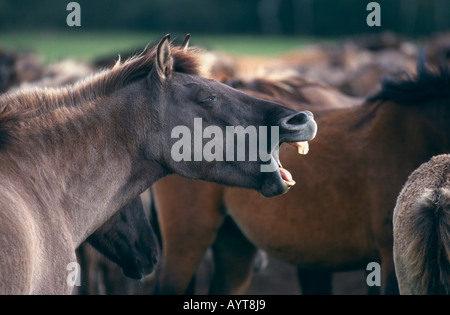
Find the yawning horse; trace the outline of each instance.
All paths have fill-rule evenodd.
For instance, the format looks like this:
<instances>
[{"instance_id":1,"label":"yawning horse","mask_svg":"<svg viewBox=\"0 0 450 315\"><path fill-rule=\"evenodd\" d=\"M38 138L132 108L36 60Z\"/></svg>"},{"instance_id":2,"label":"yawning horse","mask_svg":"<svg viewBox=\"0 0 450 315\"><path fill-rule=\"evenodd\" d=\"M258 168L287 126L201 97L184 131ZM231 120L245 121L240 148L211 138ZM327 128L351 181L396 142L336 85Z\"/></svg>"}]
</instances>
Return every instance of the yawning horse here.
<instances>
[{"instance_id":1,"label":"yawning horse","mask_svg":"<svg viewBox=\"0 0 450 315\"><path fill-rule=\"evenodd\" d=\"M314 138L317 128L310 112L298 112L276 103L252 97L218 82L198 76L198 59L188 51L172 47L166 35L155 48L77 84L59 89L39 89L6 94L0 97L0 236L0 293L9 294L70 293L72 289L68 276L67 266L76 261L75 250L82 242L115 213L160 178L174 172L192 179L201 179L254 189L266 196L275 196L286 192L293 185L285 169L278 167L269 172L260 172L269 161L271 166L279 165L276 146L284 142L308 141ZM203 119L203 123L225 132L227 126L278 127L279 139L269 147L269 160L258 156L253 160L237 160L227 156L224 161L212 160L175 159L172 153L177 140L172 131L177 127L195 134L194 139L198 146L199 136L193 128L198 119ZM242 142L249 148L249 140ZM236 143L228 149L236 149Z\"/></svg>"},{"instance_id":2,"label":"yawning horse","mask_svg":"<svg viewBox=\"0 0 450 315\"><path fill-rule=\"evenodd\" d=\"M392 254L392 214L397 196L409 174L421 164L437 154L450 152L450 72L447 64L437 70L427 69L424 59L418 61L417 77L385 81L380 92L359 106L335 109L314 107L305 105L297 108L313 110L321 131L311 144L311 152L301 160L292 146L281 147L280 155L294 176L301 179L301 185L295 186L289 194L269 199L262 198L250 190L224 187L216 184L189 180L173 175L155 183L154 190L163 242L163 255L161 272L155 293L183 293L206 250L213 242L226 214L230 215L248 240L274 257L312 271L336 271L364 268L372 261L381 261L383 292L394 293L398 291ZM228 264L226 270L215 270L222 283L212 285L213 293L240 293L246 289L252 257L244 240L226 241L240 246L222 246L230 252L223 252L222 258L240 257L239 265ZM225 282L230 278L224 272L239 273L242 281ZM176 199L172 195L173 187L177 187Z\"/></svg>"}]
</instances>

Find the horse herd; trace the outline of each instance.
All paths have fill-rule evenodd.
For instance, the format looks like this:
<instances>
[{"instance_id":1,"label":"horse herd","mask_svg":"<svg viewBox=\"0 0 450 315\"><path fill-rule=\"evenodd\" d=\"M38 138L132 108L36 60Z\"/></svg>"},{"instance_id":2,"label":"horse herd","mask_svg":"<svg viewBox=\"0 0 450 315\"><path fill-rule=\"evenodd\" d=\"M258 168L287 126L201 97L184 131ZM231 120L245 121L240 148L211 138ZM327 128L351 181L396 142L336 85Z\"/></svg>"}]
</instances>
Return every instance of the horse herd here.
<instances>
[{"instance_id":1,"label":"horse herd","mask_svg":"<svg viewBox=\"0 0 450 315\"><path fill-rule=\"evenodd\" d=\"M297 267L303 294L331 294L331 274L338 271L364 269L369 262L380 262L382 275L381 292L388 294L450 294L450 71L447 48L416 56L410 43L390 49L356 55L354 46L332 52L316 48L278 58L238 58L188 47L189 36L177 47L165 36L155 47L116 64L100 62L106 69L83 79L89 70L69 78L65 71L62 88L59 75L45 76L45 70L35 70L35 78L14 89L6 77L0 81L7 92L0 97L0 170L2 174L0 206L0 292L4 294L72 293L74 288L67 284L67 264L77 260L81 265L82 282L122 287L129 286L123 278L111 284L98 279L99 275L112 278L122 273L136 280L152 272L147 294L193 294L196 270L208 249L212 252L214 269L209 286L210 294L245 294L252 279L255 261L260 251ZM170 158L171 131L176 125L193 126L194 117L201 117L211 125L278 126L280 131L280 149L271 147L278 170L267 173L258 171L263 161L175 162ZM384 60L371 65L387 64L392 76L380 82L380 68L369 79L356 63L366 63L376 55ZM300 156L298 145L310 140L310 153ZM100 258L85 246L85 240L105 256ZM346 82L342 76L351 70L353 74Z\"/></svg>"}]
</instances>

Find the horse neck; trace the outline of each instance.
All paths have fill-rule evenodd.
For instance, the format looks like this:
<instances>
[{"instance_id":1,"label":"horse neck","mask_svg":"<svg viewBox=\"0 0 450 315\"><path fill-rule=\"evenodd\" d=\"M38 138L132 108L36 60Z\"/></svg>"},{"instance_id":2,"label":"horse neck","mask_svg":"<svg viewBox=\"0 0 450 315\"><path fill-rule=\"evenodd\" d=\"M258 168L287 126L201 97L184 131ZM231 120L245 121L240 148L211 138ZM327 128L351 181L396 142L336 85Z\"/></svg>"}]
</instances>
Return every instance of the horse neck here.
<instances>
[{"instance_id":1,"label":"horse neck","mask_svg":"<svg viewBox=\"0 0 450 315\"><path fill-rule=\"evenodd\" d=\"M445 153L450 149L449 143L450 131L450 103L448 99L442 98L438 98L416 104L397 104L392 102L388 102L387 111L386 115L391 122L389 123L394 124L399 121L403 123L397 124L398 133L403 132L403 139L412 144L416 147L420 147L420 152L426 152L430 155L427 160L433 155Z\"/></svg>"},{"instance_id":2,"label":"horse neck","mask_svg":"<svg viewBox=\"0 0 450 315\"><path fill-rule=\"evenodd\" d=\"M449 153L450 151L450 98L444 98L442 99L434 100L422 106L423 113L422 115L427 118L427 120L432 127L434 134L432 139L436 140L440 142L440 152L436 154Z\"/></svg>"},{"instance_id":3,"label":"horse neck","mask_svg":"<svg viewBox=\"0 0 450 315\"><path fill-rule=\"evenodd\" d=\"M136 108L140 104L138 95L139 83L137 82L101 99L67 108L56 108L24 122L20 137L21 141L3 152L2 161L9 161L8 165L1 169L3 174L8 173L18 189L28 196L29 208L39 212L41 217L59 216L64 218L76 246L82 242L98 227L105 222L122 206L148 187L162 175L157 166L145 161L139 150L146 128L143 117L148 117L144 108Z\"/></svg>"}]
</instances>

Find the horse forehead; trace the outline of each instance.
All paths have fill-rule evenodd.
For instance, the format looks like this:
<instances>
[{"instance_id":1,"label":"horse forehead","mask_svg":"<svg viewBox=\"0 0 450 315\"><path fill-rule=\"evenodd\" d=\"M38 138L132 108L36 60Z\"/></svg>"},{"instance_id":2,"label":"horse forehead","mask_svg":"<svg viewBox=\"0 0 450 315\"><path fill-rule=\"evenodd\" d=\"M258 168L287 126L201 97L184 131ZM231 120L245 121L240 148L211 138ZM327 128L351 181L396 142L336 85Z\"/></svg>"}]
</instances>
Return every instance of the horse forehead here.
<instances>
[{"instance_id":1,"label":"horse forehead","mask_svg":"<svg viewBox=\"0 0 450 315\"><path fill-rule=\"evenodd\" d=\"M174 77L176 83L180 84L185 87L189 88L208 87L218 87L222 86L222 84L216 80L202 77L201 76L182 73L177 73Z\"/></svg>"},{"instance_id":2,"label":"horse forehead","mask_svg":"<svg viewBox=\"0 0 450 315\"><path fill-rule=\"evenodd\" d=\"M177 74L174 78L174 84L172 92L177 91L177 93L182 94L187 93L192 95L193 92L195 94L203 92L210 93L215 95L219 95L237 100L244 95L249 98L256 99L256 98L250 95L244 93L225 84L210 78L205 78L197 75L193 75L182 73L175 73Z\"/></svg>"}]
</instances>

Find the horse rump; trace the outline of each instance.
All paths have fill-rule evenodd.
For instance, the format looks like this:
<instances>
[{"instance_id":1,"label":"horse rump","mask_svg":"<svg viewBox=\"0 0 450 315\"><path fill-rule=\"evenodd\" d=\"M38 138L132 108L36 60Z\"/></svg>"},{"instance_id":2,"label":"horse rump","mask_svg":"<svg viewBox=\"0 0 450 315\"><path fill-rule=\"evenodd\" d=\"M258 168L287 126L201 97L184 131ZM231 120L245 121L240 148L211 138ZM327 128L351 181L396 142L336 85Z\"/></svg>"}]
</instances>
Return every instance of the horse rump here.
<instances>
[{"instance_id":1,"label":"horse rump","mask_svg":"<svg viewBox=\"0 0 450 315\"><path fill-rule=\"evenodd\" d=\"M444 166L445 171L440 173L433 186L423 185L429 180L430 174L434 173L441 168L430 162L423 164L430 168L424 177L417 176L413 173L400 194L394 212L394 256L397 275L399 279L400 294L450 294L450 198L449 155ZM432 158L432 162L437 160Z\"/></svg>"}]
</instances>

